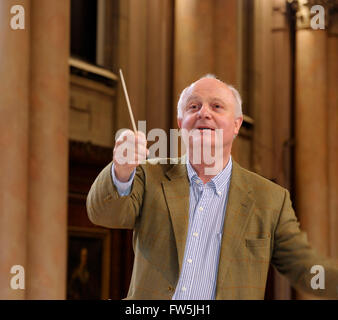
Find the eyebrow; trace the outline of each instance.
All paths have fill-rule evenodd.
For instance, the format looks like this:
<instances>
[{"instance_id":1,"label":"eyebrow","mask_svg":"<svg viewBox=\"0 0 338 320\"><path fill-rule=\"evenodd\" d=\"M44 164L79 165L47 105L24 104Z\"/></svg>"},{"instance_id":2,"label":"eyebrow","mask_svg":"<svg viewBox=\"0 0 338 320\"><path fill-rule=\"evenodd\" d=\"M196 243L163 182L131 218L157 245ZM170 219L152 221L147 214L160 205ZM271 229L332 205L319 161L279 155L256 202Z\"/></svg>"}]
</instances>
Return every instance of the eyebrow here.
<instances>
[{"instance_id":1,"label":"eyebrow","mask_svg":"<svg viewBox=\"0 0 338 320\"><path fill-rule=\"evenodd\" d=\"M210 102L213 103L218 103L224 106L228 105L227 104L226 102L219 98L215 97L214 97L210 99ZM192 101L194 100L198 100L202 99L200 97L196 95L192 95L187 98L186 103L187 104Z\"/></svg>"},{"instance_id":2,"label":"eyebrow","mask_svg":"<svg viewBox=\"0 0 338 320\"><path fill-rule=\"evenodd\" d=\"M218 98L214 98L210 101L213 103L218 103L222 105L222 106L226 106L228 104L226 102Z\"/></svg>"},{"instance_id":3,"label":"eyebrow","mask_svg":"<svg viewBox=\"0 0 338 320\"><path fill-rule=\"evenodd\" d=\"M186 105L187 104L192 100L200 100L200 97L195 95L191 95L193 96L189 96L186 101Z\"/></svg>"}]
</instances>

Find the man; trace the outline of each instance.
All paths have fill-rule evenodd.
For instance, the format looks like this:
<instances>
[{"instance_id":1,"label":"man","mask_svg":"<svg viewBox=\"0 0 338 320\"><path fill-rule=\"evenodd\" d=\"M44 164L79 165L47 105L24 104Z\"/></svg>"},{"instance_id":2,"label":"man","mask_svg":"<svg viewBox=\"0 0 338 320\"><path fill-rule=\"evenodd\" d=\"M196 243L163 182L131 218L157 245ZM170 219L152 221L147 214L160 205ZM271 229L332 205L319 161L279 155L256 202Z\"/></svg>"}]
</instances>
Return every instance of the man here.
<instances>
[{"instance_id":1,"label":"man","mask_svg":"<svg viewBox=\"0 0 338 320\"><path fill-rule=\"evenodd\" d=\"M314 294L337 298L338 270L333 264L316 255L301 232L291 204L288 191L265 179L240 167L231 157L231 149L234 138L238 133L243 120L240 96L234 88L211 76L206 76L192 84L182 92L178 105L178 125L182 132L183 139L187 146L186 163L164 164L149 160L142 164L147 156L146 140L144 134L127 131L116 141L113 160L99 175L92 186L87 199L88 218L95 224L112 228L126 228L134 230L133 242L135 255L134 267L127 299L263 299L270 262L283 274L287 276L294 286ZM312 265L322 265L325 270L325 289L312 290L311 279L314 275L310 272ZM135 161L123 164L120 146L124 143L128 143Z\"/></svg>"}]
</instances>

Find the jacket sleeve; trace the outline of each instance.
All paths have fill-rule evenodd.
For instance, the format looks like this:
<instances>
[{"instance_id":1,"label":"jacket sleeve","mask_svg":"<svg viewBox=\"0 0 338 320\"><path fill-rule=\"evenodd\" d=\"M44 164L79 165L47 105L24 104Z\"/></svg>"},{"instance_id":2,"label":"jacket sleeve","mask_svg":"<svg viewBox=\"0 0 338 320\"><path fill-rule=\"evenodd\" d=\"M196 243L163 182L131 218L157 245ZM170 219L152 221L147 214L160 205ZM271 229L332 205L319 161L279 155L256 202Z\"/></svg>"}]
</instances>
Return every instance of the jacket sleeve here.
<instances>
[{"instance_id":1,"label":"jacket sleeve","mask_svg":"<svg viewBox=\"0 0 338 320\"><path fill-rule=\"evenodd\" d=\"M113 183L111 174L112 162L104 168L93 183L88 194L86 203L89 220L94 224L110 228L133 229L142 207L145 181L145 176L142 166L137 167L131 191L128 196L120 196L114 184Z\"/></svg>"},{"instance_id":2,"label":"jacket sleeve","mask_svg":"<svg viewBox=\"0 0 338 320\"><path fill-rule=\"evenodd\" d=\"M281 209L278 222L276 226L274 238L274 248L272 256L272 263L280 273L288 277L292 286L296 289L310 294L327 298L338 299L338 266L337 262L321 256L309 245L306 233L301 231L290 200L289 192L285 190L284 202ZM319 277L319 273L311 273L312 266L323 266L325 289L312 287L314 283L320 283L315 280Z\"/></svg>"}]
</instances>

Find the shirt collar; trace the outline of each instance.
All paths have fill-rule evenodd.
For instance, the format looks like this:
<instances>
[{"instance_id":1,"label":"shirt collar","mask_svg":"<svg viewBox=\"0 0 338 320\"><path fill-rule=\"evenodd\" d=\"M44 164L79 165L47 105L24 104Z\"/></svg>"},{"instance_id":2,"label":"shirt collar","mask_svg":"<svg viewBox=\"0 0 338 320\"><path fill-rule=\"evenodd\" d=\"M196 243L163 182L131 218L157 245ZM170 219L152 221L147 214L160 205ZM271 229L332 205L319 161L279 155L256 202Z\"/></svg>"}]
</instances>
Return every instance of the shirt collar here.
<instances>
[{"instance_id":1,"label":"shirt collar","mask_svg":"<svg viewBox=\"0 0 338 320\"><path fill-rule=\"evenodd\" d=\"M225 188L231 177L232 165L232 158L230 154L229 160L227 164L224 169L209 181L206 185L213 188L218 195L221 195ZM195 184L202 185L204 185L202 181L198 176L195 170L194 169L191 165L189 159L186 163L187 171L189 180L191 185Z\"/></svg>"}]
</instances>

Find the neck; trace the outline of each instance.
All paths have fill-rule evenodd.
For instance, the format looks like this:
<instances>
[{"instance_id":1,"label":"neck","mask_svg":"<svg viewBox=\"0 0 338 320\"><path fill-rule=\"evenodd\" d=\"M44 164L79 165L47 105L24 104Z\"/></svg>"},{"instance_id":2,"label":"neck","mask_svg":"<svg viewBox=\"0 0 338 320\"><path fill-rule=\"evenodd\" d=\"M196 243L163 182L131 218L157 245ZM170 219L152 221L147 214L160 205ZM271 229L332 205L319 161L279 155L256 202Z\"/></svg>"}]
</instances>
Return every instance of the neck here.
<instances>
[{"instance_id":1,"label":"neck","mask_svg":"<svg viewBox=\"0 0 338 320\"><path fill-rule=\"evenodd\" d=\"M226 167L230 158L230 151L223 155L223 157L217 158L215 157L211 163L212 164L203 162L196 164L189 160L190 163L193 168L196 172L198 176L203 182L205 184L208 182ZM192 152L189 151L189 159L193 159L192 156Z\"/></svg>"}]
</instances>

